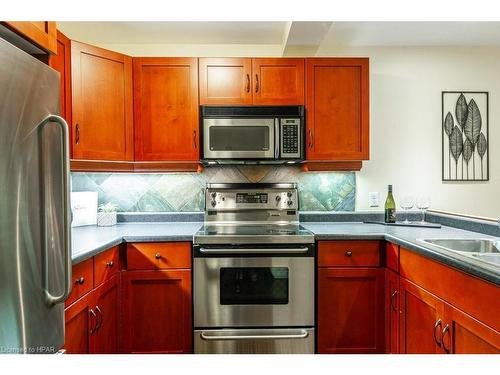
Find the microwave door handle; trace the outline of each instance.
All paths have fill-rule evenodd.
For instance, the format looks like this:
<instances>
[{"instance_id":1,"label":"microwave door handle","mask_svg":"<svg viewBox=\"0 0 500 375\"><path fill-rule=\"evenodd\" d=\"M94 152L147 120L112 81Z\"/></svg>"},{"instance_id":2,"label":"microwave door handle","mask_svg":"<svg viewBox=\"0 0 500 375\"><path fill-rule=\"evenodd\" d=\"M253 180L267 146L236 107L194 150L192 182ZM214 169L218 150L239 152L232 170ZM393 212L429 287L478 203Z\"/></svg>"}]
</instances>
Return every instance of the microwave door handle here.
<instances>
[{"instance_id":1,"label":"microwave door handle","mask_svg":"<svg viewBox=\"0 0 500 375\"><path fill-rule=\"evenodd\" d=\"M275 154L275 159L279 159L280 157L280 140L281 138L279 126L279 119L277 118L275 118L274 130L275 144L275 150L274 148Z\"/></svg>"}]
</instances>

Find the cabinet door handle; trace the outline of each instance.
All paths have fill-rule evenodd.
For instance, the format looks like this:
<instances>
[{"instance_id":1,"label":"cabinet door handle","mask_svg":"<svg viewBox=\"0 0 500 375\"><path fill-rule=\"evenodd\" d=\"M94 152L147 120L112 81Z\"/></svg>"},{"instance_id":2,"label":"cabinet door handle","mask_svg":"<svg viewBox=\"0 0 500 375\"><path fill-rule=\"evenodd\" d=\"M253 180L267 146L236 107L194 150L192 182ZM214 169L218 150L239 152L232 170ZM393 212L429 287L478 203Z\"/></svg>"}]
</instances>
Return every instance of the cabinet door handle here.
<instances>
[{"instance_id":1,"label":"cabinet door handle","mask_svg":"<svg viewBox=\"0 0 500 375\"><path fill-rule=\"evenodd\" d=\"M255 75L256 79L255 92L256 94L259 90L259 78L258 74Z\"/></svg>"},{"instance_id":2,"label":"cabinet door handle","mask_svg":"<svg viewBox=\"0 0 500 375\"><path fill-rule=\"evenodd\" d=\"M108 267L112 268L114 266L114 262L113 261L109 261L106 263L106 267Z\"/></svg>"},{"instance_id":3,"label":"cabinet door handle","mask_svg":"<svg viewBox=\"0 0 500 375\"><path fill-rule=\"evenodd\" d=\"M90 313L93 318L93 321L94 323L89 332L91 336L96 330L97 324L97 316L94 310L92 309L90 309Z\"/></svg>"},{"instance_id":4,"label":"cabinet door handle","mask_svg":"<svg viewBox=\"0 0 500 375\"><path fill-rule=\"evenodd\" d=\"M76 135L75 133L75 143L78 144L79 144L80 140L80 128L79 124L76 124L75 131Z\"/></svg>"},{"instance_id":5,"label":"cabinet door handle","mask_svg":"<svg viewBox=\"0 0 500 375\"><path fill-rule=\"evenodd\" d=\"M160 253L156 253L155 256L156 259L160 259L161 258L161 254Z\"/></svg>"},{"instance_id":6,"label":"cabinet door handle","mask_svg":"<svg viewBox=\"0 0 500 375\"><path fill-rule=\"evenodd\" d=\"M442 336L441 334L441 341L438 341L438 339L436 335L436 330L439 326L439 329L442 325L442 320L440 319L438 319L435 324L434 327L433 336L435 341L438 346L441 346Z\"/></svg>"},{"instance_id":7,"label":"cabinet door handle","mask_svg":"<svg viewBox=\"0 0 500 375\"><path fill-rule=\"evenodd\" d=\"M96 310L100 317L100 318L97 322L96 326L95 331L99 330L102 326L103 320L103 315L102 310L98 307L100 306L96 306Z\"/></svg>"},{"instance_id":8,"label":"cabinet door handle","mask_svg":"<svg viewBox=\"0 0 500 375\"><path fill-rule=\"evenodd\" d=\"M194 149L197 149L197 144L196 140L197 136L197 131L195 130L193 130L193 141Z\"/></svg>"},{"instance_id":9,"label":"cabinet door handle","mask_svg":"<svg viewBox=\"0 0 500 375\"><path fill-rule=\"evenodd\" d=\"M84 284L85 280L85 278L83 277L81 277L75 280L75 284L82 285Z\"/></svg>"},{"instance_id":10,"label":"cabinet door handle","mask_svg":"<svg viewBox=\"0 0 500 375\"><path fill-rule=\"evenodd\" d=\"M398 292L396 289L391 295L391 302L390 300L391 307L393 311L397 312L397 307L395 303L394 304L395 300L396 295L397 297Z\"/></svg>"},{"instance_id":11,"label":"cabinet door handle","mask_svg":"<svg viewBox=\"0 0 500 375\"><path fill-rule=\"evenodd\" d=\"M246 92L249 93L250 91L250 75L248 74L246 74L247 83L246 88Z\"/></svg>"},{"instance_id":12,"label":"cabinet door handle","mask_svg":"<svg viewBox=\"0 0 500 375\"><path fill-rule=\"evenodd\" d=\"M450 328L448 324L447 323L443 330L441 334L441 341L443 349L446 353L450 353L450 348L448 347L446 347L444 339L444 338L447 333L449 337Z\"/></svg>"},{"instance_id":13,"label":"cabinet door handle","mask_svg":"<svg viewBox=\"0 0 500 375\"><path fill-rule=\"evenodd\" d=\"M346 251L345 254L347 257L351 257L352 255L352 251Z\"/></svg>"},{"instance_id":14,"label":"cabinet door handle","mask_svg":"<svg viewBox=\"0 0 500 375\"><path fill-rule=\"evenodd\" d=\"M311 148L313 147L313 134L311 129L309 129L308 132L308 147Z\"/></svg>"}]
</instances>

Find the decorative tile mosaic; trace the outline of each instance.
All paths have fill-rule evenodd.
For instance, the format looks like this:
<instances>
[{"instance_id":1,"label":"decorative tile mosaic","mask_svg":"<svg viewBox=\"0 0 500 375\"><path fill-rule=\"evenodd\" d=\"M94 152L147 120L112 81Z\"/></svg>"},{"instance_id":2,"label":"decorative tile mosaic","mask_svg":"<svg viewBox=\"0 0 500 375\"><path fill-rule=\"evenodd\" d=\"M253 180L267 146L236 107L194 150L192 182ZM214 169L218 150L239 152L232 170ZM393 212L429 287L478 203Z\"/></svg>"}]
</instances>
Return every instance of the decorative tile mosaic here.
<instances>
[{"instance_id":1,"label":"decorative tile mosaic","mask_svg":"<svg viewBox=\"0 0 500 375\"><path fill-rule=\"evenodd\" d=\"M112 173L71 173L72 192L93 191L98 193L99 205L109 203L116 205L119 212L190 212L203 211L204 188L206 183L215 182L221 183L242 182L294 182L298 183L301 211L355 211L355 194L356 184L355 173L335 173L331 172L317 173L302 173L298 167L248 166L228 167L208 167L201 173L136 174Z\"/></svg>"}]
</instances>

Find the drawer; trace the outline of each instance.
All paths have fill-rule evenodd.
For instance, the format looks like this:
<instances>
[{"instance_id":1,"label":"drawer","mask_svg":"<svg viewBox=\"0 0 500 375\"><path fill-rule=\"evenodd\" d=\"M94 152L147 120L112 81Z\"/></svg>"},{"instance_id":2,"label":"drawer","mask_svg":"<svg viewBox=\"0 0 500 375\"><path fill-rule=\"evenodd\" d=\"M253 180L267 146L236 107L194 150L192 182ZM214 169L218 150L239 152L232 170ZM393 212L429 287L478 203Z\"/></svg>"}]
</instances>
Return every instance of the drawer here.
<instances>
[{"instance_id":1,"label":"drawer","mask_svg":"<svg viewBox=\"0 0 500 375\"><path fill-rule=\"evenodd\" d=\"M169 243L132 243L127 245L127 269L133 270L144 269L142 270L156 269L191 268L191 242L171 242Z\"/></svg>"},{"instance_id":2,"label":"drawer","mask_svg":"<svg viewBox=\"0 0 500 375\"><path fill-rule=\"evenodd\" d=\"M386 245L386 258L387 268L391 269L397 273L399 273L399 245L387 242Z\"/></svg>"},{"instance_id":3,"label":"drawer","mask_svg":"<svg viewBox=\"0 0 500 375\"><path fill-rule=\"evenodd\" d=\"M332 267L339 266L344 267L348 266L361 267L380 266L380 255L381 241L372 241L360 240L358 241L318 241L318 265L321 267Z\"/></svg>"},{"instance_id":4,"label":"drawer","mask_svg":"<svg viewBox=\"0 0 500 375\"><path fill-rule=\"evenodd\" d=\"M119 269L119 247L114 247L104 252L99 254L94 257L94 282L95 288L101 284L105 281L111 278Z\"/></svg>"},{"instance_id":5,"label":"drawer","mask_svg":"<svg viewBox=\"0 0 500 375\"><path fill-rule=\"evenodd\" d=\"M72 290L68 298L65 303L66 306L68 306L74 302L82 296L89 292L93 289L93 257L84 261L73 266L72 271Z\"/></svg>"}]
</instances>

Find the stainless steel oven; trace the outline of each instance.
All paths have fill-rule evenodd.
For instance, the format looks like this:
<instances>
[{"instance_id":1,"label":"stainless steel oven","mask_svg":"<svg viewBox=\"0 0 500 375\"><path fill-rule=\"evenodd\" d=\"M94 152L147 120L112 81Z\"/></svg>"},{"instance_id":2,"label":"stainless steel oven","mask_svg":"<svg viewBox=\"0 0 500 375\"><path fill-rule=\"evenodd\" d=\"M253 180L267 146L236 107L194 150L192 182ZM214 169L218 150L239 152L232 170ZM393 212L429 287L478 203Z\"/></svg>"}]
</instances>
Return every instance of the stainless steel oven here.
<instances>
[{"instance_id":1,"label":"stainless steel oven","mask_svg":"<svg viewBox=\"0 0 500 375\"><path fill-rule=\"evenodd\" d=\"M206 163L289 163L298 162L304 159L304 106L268 107L225 107L201 106L203 147L202 152L202 160Z\"/></svg>"},{"instance_id":2,"label":"stainless steel oven","mask_svg":"<svg viewBox=\"0 0 500 375\"><path fill-rule=\"evenodd\" d=\"M314 282L315 278L314 263L314 236L298 224L298 196L296 186L292 184L259 185L237 184L212 184L206 190L206 201L205 225L194 237L193 285L194 305L194 353L314 353Z\"/></svg>"}]
</instances>

